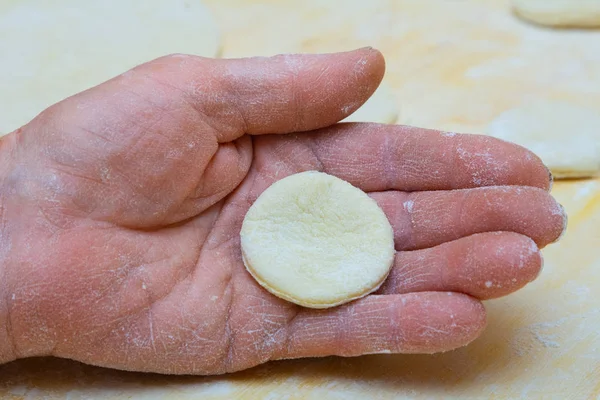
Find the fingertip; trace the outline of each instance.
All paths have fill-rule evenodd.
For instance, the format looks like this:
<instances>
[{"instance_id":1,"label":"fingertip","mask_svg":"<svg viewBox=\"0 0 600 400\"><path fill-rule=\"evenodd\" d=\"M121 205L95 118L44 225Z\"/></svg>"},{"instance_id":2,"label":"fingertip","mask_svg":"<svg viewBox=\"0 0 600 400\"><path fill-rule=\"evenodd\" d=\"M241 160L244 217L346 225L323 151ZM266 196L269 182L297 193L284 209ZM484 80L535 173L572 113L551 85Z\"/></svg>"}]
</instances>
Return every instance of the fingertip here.
<instances>
[{"instance_id":1,"label":"fingertip","mask_svg":"<svg viewBox=\"0 0 600 400\"><path fill-rule=\"evenodd\" d=\"M352 57L354 59L347 64L352 65L354 82L351 84L350 93L354 94L354 99L350 98L342 108L342 120L353 113L365 103L375 92L381 83L385 74L386 65L383 54L378 50L371 47L364 47L350 52L333 54L336 56Z\"/></svg>"},{"instance_id":2,"label":"fingertip","mask_svg":"<svg viewBox=\"0 0 600 400\"><path fill-rule=\"evenodd\" d=\"M559 242L563 238L567 231L568 225L568 215L565 208L559 203L555 200L556 204L556 208L552 215L558 215L561 219L561 229L560 231L554 240L550 242L550 244Z\"/></svg>"},{"instance_id":3,"label":"fingertip","mask_svg":"<svg viewBox=\"0 0 600 400\"><path fill-rule=\"evenodd\" d=\"M368 64L370 65L374 80L378 82L377 87L385 75L386 65L385 59L383 55L379 50L372 47L366 47L358 50L358 52L364 52L368 60Z\"/></svg>"},{"instance_id":4,"label":"fingertip","mask_svg":"<svg viewBox=\"0 0 600 400\"><path fill-rule=\"evenodd\" d=\"M457 143L457 150L460 169L466 170L466 176L473 176L472 182L477 186L507 185L536 187L548 191L552 188L552 175L539 156L528 149L517 144L493 137L484 135L459 135Z\"/></svg>"},{"instance_id":5,"label":"fingertip","mask_svg":"<svg viewBox=\"0 0 600 400\"><path fill-rule=\"evenodd\" d=\"M472 289L471 294L482 300L503 297L520 289L537 278L540 272L543 263L541 253L534 240L524 235L512 232L498 232L479 235L487 237L490 245L487 254L495 254L488 265L483 257L481 261L482 275L478 286ZM485 268L487 264L489 268Z\"/></svg>"},{"instance_id":6,"label":"fingertip","mask_svg":"<svg viewBox=\"0 0 600 400\"><path fill-rule=\"evenodd\" d=\"M568 226L568 215L565 208L552 196L548 195L550 199L550 203L547 208L548 228L548 232L542 241L536 242L539 248L542 249L551 244L559 242L565 236Z\"/></svg>"},{"instance_id":7,"label":"fingertip","mask_svg":"<svg viewBox=\"0 0 600 400\"><path fill-rule=\"evenodd\" d=\"M470 296L466 295L461 295L464 297L464 301L468 304L471 311L468 315L470 316L469 325L473 327L472 332L472 337L471 341L479 337L487 325L487 313L485 307L482 302Z\"/></svg>"},{"instance_id":8,"label":"fingertip","mask_svg":"<svg viewBox=\"0 0 600 400\"><path fill-rule=\"evenodd\" d=\"M545 262L543 254L540 252L538 252L540 259L540 265L537 274L534 279L534 280L540 277L543 271Z\"/></svg>"},{"instance_id":9,"label":"fingertip","mask_svg":"<svg viewBox=\"0 0 600 400\"><path fill-rule=\"evenodd\" d=\"M426 292L413 295L416 300L404 310L408 315L420 316L416 318L405 318L404 331L410 334L405 334L405 341L404 345L407 352L416 353L434 353L452 350L467 345L480 336L486 325L486 312L482 303L470 296L464 294L452 292Z\"/></svg>"},{"instance_id":10,"label":"fingertip","mask_svg":"<svg viewBox=\"0 0 600 400\"><path fill-rule=\"evenodd\" d=\"M518 185L537 187L550 193L553 183L553 176L550 170L539 156L532 151L524 147L514 143L505 141L503 142L515 149L514 151L517 162L515 162L511 180L517 182Z\"/></svg>"},{"instance_id":11,"label":"fingertip","mask_svg":"<svg viewBox=\"0 0 600 400\"><path fill-rule=\"evenodd\" d=\"M524 240L524 245L521 251L521 257L519 261L519 265L523 271L522 275L526 283L532 282L538 278L543 267L543 257L541 252L534 240L526 236Z\"/></svg>"},{"instance_id":12,"label":"fingertip","mask_svg":"<svg viewBox=\"0 0 600 400\"><path fill-rule=\"evenodd\" d=\"M447 343L450 347L440 351L445 351L450 350L467 345L479 337L485 329L487 322L487 314L484 305L478 300L468 295L460 293L447 292L446 295L451 295L454 303L449 308L452 331L454 341Z\"/></svg>"}]
</instances>

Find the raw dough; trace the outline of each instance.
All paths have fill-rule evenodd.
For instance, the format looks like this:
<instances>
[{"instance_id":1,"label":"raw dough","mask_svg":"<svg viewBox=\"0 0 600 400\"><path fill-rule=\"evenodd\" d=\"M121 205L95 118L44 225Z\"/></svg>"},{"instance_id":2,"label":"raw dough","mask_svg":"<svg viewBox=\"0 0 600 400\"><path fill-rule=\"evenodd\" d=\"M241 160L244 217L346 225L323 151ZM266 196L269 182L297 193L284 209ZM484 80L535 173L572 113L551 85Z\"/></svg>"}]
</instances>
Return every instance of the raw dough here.
<instances>
[{"instance_id":1,"label":"raw dough","mask_svg":"<svg viewBox=\"0 0 600 400\"><path fill-rule=\"evenodd\" d=\"M562 27L600 27L600 0L513 0L513 8L516 14L526 20L543 25Z\"/></svg>"},{"instance_id":2,"label":"raw dough","mask_svg":"<svg viewBox=\"0 0 600 400\"><path fill-rule=\"evenodd\" d=\"M208 10L198 1L174 0L112 0L92 1L70 0L5 0L0 3L0 52L2 60L0 64L0 135L5 134L27 123L45 108L69 96L105 81L139 64L170 53L188 53L212 57L218 55L220 39L217 26Z\"/></svg>"},{"instance_id":3,"label":"raw dough","mask_svg":"<svg viewBox=\"0 0 600 400\"><path fill-rule=\"evenodd\" d=\"M528 148L538 155L550 169L556 178L570 178L595 176L600 170L600 112L585 108L570 103L559 101L546 100L535 102L506 111L499 116L488 126L487 133L498 138L514 142Z\"/></svg>"},{"instance_id":4,"label":"raw dough","mask_svg":"<svg viewBox=\"0 0 600 400\"><path fill-rule=\"evenodd\" d=\"M370 197L359 189L340 179L324 173L309 171L287 177L275 183L262 193L249 210L244 220L241 232L241 243L244 262L248 271L262 286L275 295L294 303L311 308L325 308L335 306L365 296L378 288L388 275L394 259L394 240L392 228L384 213Z\"/></svg>"},{"instance_id":5,"label":"raw dough","mask_svg":"<svg viewBox=\"0 0 600 400\"><path fill-rule=\"evenodd\" d=\"M397 105L397 101L393 91L384 81L364 105L351 115L346 118L343 122L371 122L387 124L391 124L396 122L399 116L399 111Z\"/></svg>"}]
</instances>

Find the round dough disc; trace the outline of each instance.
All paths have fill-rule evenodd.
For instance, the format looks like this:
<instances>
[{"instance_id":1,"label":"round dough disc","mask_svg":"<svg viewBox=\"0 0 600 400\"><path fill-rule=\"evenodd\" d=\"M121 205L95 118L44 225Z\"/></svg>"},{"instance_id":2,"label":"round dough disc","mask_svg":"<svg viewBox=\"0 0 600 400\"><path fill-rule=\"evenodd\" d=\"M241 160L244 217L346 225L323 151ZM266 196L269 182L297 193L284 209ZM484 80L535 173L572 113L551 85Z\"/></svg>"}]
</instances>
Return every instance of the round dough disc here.
<instances>
[{"instance_id":1,"label":"round dough disc","mask_svg":"<svg viewBox=\"0 0 600 400\"><path fill-rule=\"evenodd\" d=\"M571 178L595 176L600 170L600 113L595 111L566 102L545 100L536 102L506 111L496 118L487 128L487 133L492 136L519 144L531 150L538 155L549 168L556 178Z\"/></svg>"},{"instance_id":2,"label":"round dough disc","mask_svg":"<svg viewBox=\"0 0 600 400\"><path fill-rule=\"evenodd\" d=\"M393 124L399 119L399 111L393 90L384 82L378 88L374 93L359 109L342 121L343 122L370 122L388 124Z\"/></svg>"},{"instance_id":3,"label":"round dough disc","mask_svg":"<svg viewBox=\"0 0 600 400\"><path fill-rule=\"evenodd\" d=\"M220 40L217 26L208 10L199 1L175 0L112 0L92 1L70 0L9 0L0 2L0 52L2 59L0 66L0 85L3 100L0 106L0 135L5 134L27 123L47 107L69 96L89 88L120 74L137 65L171 53L185 53L213 57L218 54Z\"/></svg>"},{"instance_id":4,"label":"round dough disc","mask_svg":"<svg viewBox=\"0 0 600 400\"><path fill-rule=\"evenodd\" d=\"M526 20L542 25L562 27L600 27L600 0L513 0L513 9L517 15Z\"/></svg>"},{"instance_id":5,"label":"round dough disc","mask_svg":"<svg viewBox=\"0 0 600 400\"><path fill-rule=\"evenodd\" d=\"M276 296L306 307L315 308L324 308L336 306L364 296L374 291L383 283L391 268L395 254L392 228L384 213L370 197L361 190L338 178L324 173L309 171L287 177L273 184L254 203L245 217L241 232L241 242L244 264L252 276L265 288Z\"/></svg>"}]
</instances>

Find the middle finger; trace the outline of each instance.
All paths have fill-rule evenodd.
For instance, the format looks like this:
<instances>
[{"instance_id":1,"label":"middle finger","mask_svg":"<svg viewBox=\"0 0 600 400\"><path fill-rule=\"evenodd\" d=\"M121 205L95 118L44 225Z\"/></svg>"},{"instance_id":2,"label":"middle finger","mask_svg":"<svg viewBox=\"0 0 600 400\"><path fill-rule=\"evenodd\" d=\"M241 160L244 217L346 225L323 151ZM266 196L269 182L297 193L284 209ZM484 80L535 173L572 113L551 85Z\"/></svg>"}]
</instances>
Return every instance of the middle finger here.
<instances>
[{"instance_id":1,"label":"middle finger","mask_svg":"<svg viewBox=\"0 0 600 400\"><path fill-rule=\"evenodd\" d=\"M370 195L385 212L394 230L396 250L413 250L431 247L477 233L501 231L515 232L530 237L541 248L555 241L559 238L566 226L566 215L563 208L552 196L542 189L530 187L488 187L448 191L416 192L408 192L391 191L370 193Z\"/></svg>"}]
</instances>

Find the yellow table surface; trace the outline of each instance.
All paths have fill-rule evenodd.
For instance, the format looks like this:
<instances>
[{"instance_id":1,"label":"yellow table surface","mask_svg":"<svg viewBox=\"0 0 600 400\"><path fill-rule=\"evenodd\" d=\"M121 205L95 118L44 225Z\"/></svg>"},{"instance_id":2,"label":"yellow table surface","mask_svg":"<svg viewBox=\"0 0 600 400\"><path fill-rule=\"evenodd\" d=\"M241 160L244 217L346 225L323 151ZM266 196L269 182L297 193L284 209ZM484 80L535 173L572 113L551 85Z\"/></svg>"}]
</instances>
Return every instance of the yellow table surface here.
<instances>
[{"instance_id":1,"label":"yellow table surface","mask_svg":"<svg viewBox=\"0 0 600 400\"><path fill-rule=\"evenodd\" d=\"M352 359L332 358L275 362L236 374L217 377L175 377L112 371L57 359L31 359L0 366L0 397L10 399L35 398L278 399L437 399L500 399L513 398L600 399L600 179L557 182L552 192L566 208L571 222L564 240L544 250L545 264L541 278L508 298L486 302L489 324L483 336L465 348L438 355L377 355ZM277 54L285 52L325 52L370 45L383 51L388 63L386 80L394 88L401 111L400 123L463 132L480 132L491 119L507 108L541 97L563 99L600 109L600 31L551 30L529 25L513 17L507 0L374 0L352 1L207 0L224 32L223 57Z\"/></svg>"}]
</instances>

